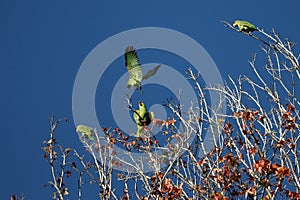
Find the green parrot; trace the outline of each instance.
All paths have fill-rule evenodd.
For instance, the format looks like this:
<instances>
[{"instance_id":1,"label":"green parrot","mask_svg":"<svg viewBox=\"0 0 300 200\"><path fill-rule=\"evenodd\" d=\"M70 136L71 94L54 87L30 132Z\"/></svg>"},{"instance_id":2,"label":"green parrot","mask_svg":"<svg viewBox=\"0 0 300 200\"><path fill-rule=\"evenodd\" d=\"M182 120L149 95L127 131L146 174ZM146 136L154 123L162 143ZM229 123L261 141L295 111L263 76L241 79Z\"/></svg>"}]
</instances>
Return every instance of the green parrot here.
<instances>
[{"instance_id":1,"label":"green parrot","mask_svg":"<svg viewBox=\"0 0 300 200\"><path fill-rule=\"evenodd\" d=\"M137 131L136 136L139 137L141 136L142 131L144 127L144 126L148 126L151 122L154 117L154 113L152 112L148 112L146 107L144 103L140 101L139 102L139 110L135 110L133 116L135 121L137 125Z\"/></svg>"},{"instance_id":2,"label":"green parrot","mask_svg":"<svg viewBox=\"0 0 300 200\"><path fill-rule=\"evenodd\" d=\"M81 137L86 138L90 140L95 140L94 133L95 135L95 131L94 129L84 125L78 125L76 128L76 132L79 133L81 133Z\"/></svg>"},{"instance_id":3,"label":"green parrot","mask_svg":"<svg viewBox=\"0 0 300 200\"><path fill-rule=\"evenodd\" d=\"M156 74L157 70L159 69L161 65L158 65L152 69L148 71L146 75L144 77L143 75L143 71L141 66L139 60L136 50L133 46L128 46L125 51L125 62L129 75L129 79L126 86L129 90L131 87L135 87L141 91L141 93L143 93L141 84L142 80L143 80L147 79Z\"/></svg>"},{"instance_id":4,"label":"green parrot","mask_svg":"<svg viewBox=\"0 0 300 200\"><path fill-rule=\"evenodd\" d=\"M233 24L233 26L238 26L240 32L250 33L254 31L259 30L254 25L247 21L240 20L236 20Z\"/></svg>"}]
</instances>

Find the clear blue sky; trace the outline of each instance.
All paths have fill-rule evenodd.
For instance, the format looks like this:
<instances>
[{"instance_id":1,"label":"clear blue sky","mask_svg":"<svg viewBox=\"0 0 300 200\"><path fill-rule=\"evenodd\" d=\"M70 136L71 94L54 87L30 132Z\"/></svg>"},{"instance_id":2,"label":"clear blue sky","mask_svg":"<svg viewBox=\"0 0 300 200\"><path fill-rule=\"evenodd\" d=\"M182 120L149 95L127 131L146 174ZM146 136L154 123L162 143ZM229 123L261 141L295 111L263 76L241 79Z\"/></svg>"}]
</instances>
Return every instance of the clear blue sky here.
<instances>
[{"instance_id":1,"label":"clear blue sky","mask_svg":"<svg viewBox=\"0 0 300 200\"><path fill-rule=\"evenodd\" d=\"M33 0L25 1L15 0L5 1L1 0L0 5L0 19L1 29L0 34L1 80L1 130L2 138L0 142L1 158L0 171L2 180L0 184L0 199L8 199L11 194L20 194L24 192L26 199L50 199L50 189L42 187L50 177L50 170L43 158L41 147L43 140L48 137L49 128L48 117L54 114L59 117L65 117L69 119L68 123L59 129L60 134L59 138L65 146L75 147L82 150L81 145L75 132L72 117L72 89L77 71L88 53L101 42L113 35L128 29L149 26L164 27L179 31L193 38L205 48L214 60L224 78L230 74L236 77L240 74L250 72L247 62L255 52L260 52L258 43L250 38L232 31L224 27L220 20L232 22L237 18L247 19L267 31L274 27L283 38L287 37L299 44L299 1L293 1L285 5L282 1L248 1L244 4L239 1L208 1L202 2L194 0L185 2L181 1L101 1L57 0L47 1Z\"/></svg>"}]
</instances>

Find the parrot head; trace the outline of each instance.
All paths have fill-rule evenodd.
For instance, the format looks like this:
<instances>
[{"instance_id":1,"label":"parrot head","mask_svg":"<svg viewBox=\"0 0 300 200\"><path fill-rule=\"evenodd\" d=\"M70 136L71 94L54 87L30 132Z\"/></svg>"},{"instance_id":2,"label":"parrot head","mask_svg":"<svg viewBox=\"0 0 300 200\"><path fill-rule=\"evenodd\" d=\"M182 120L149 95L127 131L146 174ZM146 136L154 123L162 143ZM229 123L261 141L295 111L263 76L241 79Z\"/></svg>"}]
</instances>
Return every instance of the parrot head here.
<instances>
[{"instance_id":1,"label":"parrot head","mask_svg":"<svg viewBox=\"0 0 300 200\"><path fill-rule=\"evenodd\" d=\"M141 101L138 102L139 108L139 110L142 111L147 111L145 104Z\"/></svg>"},{"instance_id":2,"label":"parrot head","mask_svg":"<svg viewBox=\"0 0 300 200\"><path fill-rule=\"evenodd\" d=\"M235 20L237 21L234 21L233 25L234 27L238 25L239 21L240 20Z\"/></svg>"},{"instance_id":3,"label":"parrot head","mask_svg":"<svg viewBox=\"0 0 300 200\"><path fill-rule=\"evenodd\" d=\"M145 106L143 102L141 101L139 101L138 104L139 106L139 110L142 110L140 109L145 107Z\"/></svg>"},{"instance_id":4,"label":"parrot head","mask_svg":"<svg viewBox=\"0 0 300 200\"><path fill-rule=\"evenodd\" d=\"M78 125L76 128L76 132L79 132L82 127L81 126L83 125Z\"/></svg>"}]
</instances>

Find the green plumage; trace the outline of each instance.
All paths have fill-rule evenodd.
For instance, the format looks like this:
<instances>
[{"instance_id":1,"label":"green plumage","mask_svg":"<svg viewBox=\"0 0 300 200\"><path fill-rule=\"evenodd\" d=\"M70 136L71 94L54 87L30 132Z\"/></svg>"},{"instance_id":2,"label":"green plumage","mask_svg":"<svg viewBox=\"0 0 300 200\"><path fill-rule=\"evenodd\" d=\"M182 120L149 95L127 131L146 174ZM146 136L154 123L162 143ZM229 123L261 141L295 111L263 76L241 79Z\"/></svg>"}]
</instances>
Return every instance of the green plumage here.
<instances>
[{"instance_id":1,"label":"green plumage","mask_svg":"<svg viewBox=\"0 0 300 200\"><path fill-rule=\"evenodd\" d=\"M129 75L129 79L126 85L126 86L129 90L131 87L135 87L141 91L142 93L142 87L141 83L143 79L144 80L147 79L155 74L161 65L156 66L156 67L151 70L149 70L145 76L143 76L143 72L136 50L133 46L128 46L125 50L125 62Z\"/></svg>"},{"instance_id":2,"label":"green plumage","mask_svg":"<svg viewBox=\"0 0 300 200\"><path fill-rule=\"evenodd\" d=\"M151 122L154 116L153 112L148 112L146 107L143 102L139 101L139 110L135 110L134 114L133 115L135 121L137 125L137 131L136 136L139 137L140 137L143 129L143 127L148 126Z\"/></svg>"},{"instance_id":3,"label":"green plumage","mask_svg":"<svg viewBox=\"0 0 300 200\"><path fill-rule=\"evenodd\" d=\"M130 46L128 46L125 51L125 62L129 75L129 79L126 86L128 88L130 88L134 86L139 89L141 90L141 82L143 77L143 73L142 68L139 62L139 57L138 59L137 53L134 47Z\"/></svg>"},{"instance_id":4,"label":"green plumage","mask_svg":"<svg viewBox=\"0 0 300 200\"><path fill-rule=\"evenodd\" d=\"M247 21L241 20L236 20L233 24L233 26L238 26L239 30L239 31L247 33L250 33L257 30L256 26Z\"/></svg>"},{"instance_id":5,"label":"green plumage","mask_svg":"<svg viewBox=\"0 0 300 200\"><path fill-rule=\"evenodd\" d=\"M81 137L91 140L95 140L94 133L95 135L94 131L95 133L94 129L84 125L78 125L76 128L76 132L81 134Z\"/></svg>"}]
</instances>

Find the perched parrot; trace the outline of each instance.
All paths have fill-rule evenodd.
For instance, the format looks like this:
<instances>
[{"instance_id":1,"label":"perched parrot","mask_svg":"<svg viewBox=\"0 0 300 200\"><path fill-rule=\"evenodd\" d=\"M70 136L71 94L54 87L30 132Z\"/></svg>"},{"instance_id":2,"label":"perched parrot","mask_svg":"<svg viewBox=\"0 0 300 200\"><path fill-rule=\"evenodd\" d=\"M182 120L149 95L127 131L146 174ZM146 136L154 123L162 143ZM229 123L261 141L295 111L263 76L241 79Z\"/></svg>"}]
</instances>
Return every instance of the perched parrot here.
<instances>
[{"instance_id":1,"label":"perched parrot","mask_svg":"<svg viewBox=\"0 0 300 200\"><path fill-rule=\"evenodd\" d=\"M256 26L255 26L247 21L240 20L236 20L233 24L233 26L238 26L240 32L250 33L257 30Z\"/></svg>"},{"instance_id":2,"label":"perched parrot","mask_svg":"<svg viewBox=\"0 0 300 200\"><path fill-rule=\"evenodd\" d=\"M86 138L90 140L95 140L94 133L95 135L95 131L94 129L84 125L78 125L76 128L76 132L79 133L81 133L81 137Z\"/></svg>"},{"instance_id":3,"label":"perched parrot","mask_svg":"<svg viewBox=\"0 0 300 200\"><path fill-rule=\"evenodd\" d=\"M125 51L125 62L129 75L129 79L126 86L129 90L131 87L135 87L141 91L141 93L143 93L141 84L142 80L143 80L147 79L156 74L157 71L161 65L158 65L154 68L148 71L146 75L144 77L143 75L143 71L141 66L139 60L136 50L133 46L128 46Z\"/></svg>"},{"instance_id":4,"label":"perched parrot","mask_svg":"<svg viewBox=\"0 0 300 200\"><path fill-rule=\"evenodd\" d=\"M136 136L139 137L141 136L142 130L144 126L148 126L151 122L154 117L154 113L152 112L148 112L146 107L143 102L139 101L139 110L135 110L133 116L135 121L137 125L137 131Z\"/></svg>"}]
</instances>

